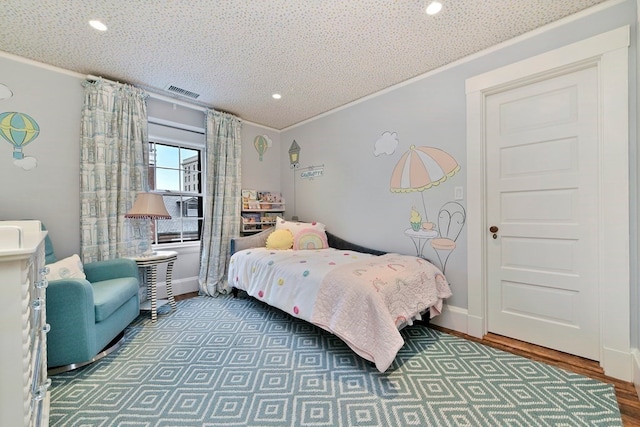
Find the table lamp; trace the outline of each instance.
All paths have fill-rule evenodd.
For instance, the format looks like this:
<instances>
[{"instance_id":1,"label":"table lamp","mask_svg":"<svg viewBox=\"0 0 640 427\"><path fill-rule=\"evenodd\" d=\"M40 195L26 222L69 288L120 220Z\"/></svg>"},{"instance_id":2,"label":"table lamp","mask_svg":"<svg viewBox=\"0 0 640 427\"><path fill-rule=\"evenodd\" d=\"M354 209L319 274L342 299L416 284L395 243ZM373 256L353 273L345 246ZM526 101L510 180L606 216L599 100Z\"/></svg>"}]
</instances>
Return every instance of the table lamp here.
<instances>
[{"instance_id":1,"label":"table lamp","mask_svg":"<svg viewBox=\"0 0 640 427\"><path fill-rule=\"evenodd\" d=\"M150 219L154 221L158 219L171 219L171 215L167 211L162 195L148 192L142 192L137 194L133 207L125 214L125 218L144 219ZM153 250L146 253L142 256L149 256L154 254Z\"/></svg>"}]
</instances>

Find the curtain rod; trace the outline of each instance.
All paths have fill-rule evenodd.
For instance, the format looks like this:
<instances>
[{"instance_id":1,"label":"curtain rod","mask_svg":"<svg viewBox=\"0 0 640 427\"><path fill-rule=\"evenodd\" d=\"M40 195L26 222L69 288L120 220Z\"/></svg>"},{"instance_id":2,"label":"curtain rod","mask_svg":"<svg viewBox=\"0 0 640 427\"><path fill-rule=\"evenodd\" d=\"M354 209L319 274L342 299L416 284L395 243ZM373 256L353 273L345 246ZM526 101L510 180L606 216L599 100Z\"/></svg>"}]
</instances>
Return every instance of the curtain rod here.
<instances>
[{"instance_id":1,"label":"curtain rod","mask_svg":"<svg viewBox=\"0 0 640 427\"><path fill-rule=\"evenodd\" d=\"M193 104L177 99L164 95L159 94L152 91L146 88L143 88L151 98L154 98L163 101L176 104L188 108L199 111L206 112L209 108ZM116 84L121 84L123 83L93 75L89 74L85 77L89 80L95 81L102 80L109 83Z\"/></svg>"},{"instance_id":2,"label":"curtain rod","mask_svg":"<svg viewBox=\"0 0 640 427\"><path fill-rule=\"evenodd\" d=\"M100 80L107 81L105 82L118 84L121 82L118 82L101 77L96 76L88 74L86 77L87 80L97 81Z\"/></svg>"},{"instance_id":3,"label":"curtain rod","mask_svg":"<svg viewBox=\"0 0 640 427\"><path fill-rule=\"evenodd\" d=\"M208 108L200 106L183 101L167 96L156 93L146 90L150 97L160 100L180 105L184 107L199 111L205 112L210 109L213 110L213 108Z\"/></svg>"},{"instance_id":4,"label":"curtain rod","mask_svg":"<svg viewBox=\"0 0 640 427\"><path fill-rule=\"evenodd\" d=\"M169 102L173 104L177 104L187 108L205 113L210 110L225 113L226 111L217 109L212 107L205 107L200 105L192 104L188 102L177 99L151 91L144 87L143 88L151 98L159 99L161 101ZM87 80L91 80L95 81L100 80L115 84L122 84L122 83L96 76L92 74L87 74ZM279 130L266 126L248 121L236 116L245 123L246 123L261 127L278 132L280 132ZM235 115L233 113L228 113Z\"/></svg>"},{"instance_id":5,"label":"curtain rod","mask_svg":"<svg viewBox=\"0 0 640 427\"><path fill-rule=\"evenodd\" d=\"M154 92L143 86L141 86L151 98L183 106L183 107L206 113L208 110L231 114L237 117L245 123L254 124L254 125L264 127L271 130L279 131L275 129L244 120L232 113L212 107L208 107L191 103L165 95ZM85 79L95 81L102 80L114 84L123 84L123 83L90 74L87 74Z\"/></svg>"}]
</instances>

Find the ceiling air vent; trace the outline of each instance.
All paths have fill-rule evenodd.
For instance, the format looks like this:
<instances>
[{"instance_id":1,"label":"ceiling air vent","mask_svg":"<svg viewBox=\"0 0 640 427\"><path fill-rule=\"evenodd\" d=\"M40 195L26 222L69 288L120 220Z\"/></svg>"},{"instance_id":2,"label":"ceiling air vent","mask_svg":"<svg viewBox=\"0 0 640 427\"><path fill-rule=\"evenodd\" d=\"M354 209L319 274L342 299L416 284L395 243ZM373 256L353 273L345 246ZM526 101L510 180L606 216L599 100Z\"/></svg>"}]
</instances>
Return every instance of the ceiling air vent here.
<instances>
[{"instance_id":1,"label":"ceiling air vent","mask_svg":"<svg viewBox=\"0 0 640 427\"><path fill-rule=\"evenodd\" d=\"M199 94L191 91L172 85L168 85L165 87L165 91L166 90L175 94L176 94L194 99L196 99L201 95Z\"/></svg>"}]
</instances>

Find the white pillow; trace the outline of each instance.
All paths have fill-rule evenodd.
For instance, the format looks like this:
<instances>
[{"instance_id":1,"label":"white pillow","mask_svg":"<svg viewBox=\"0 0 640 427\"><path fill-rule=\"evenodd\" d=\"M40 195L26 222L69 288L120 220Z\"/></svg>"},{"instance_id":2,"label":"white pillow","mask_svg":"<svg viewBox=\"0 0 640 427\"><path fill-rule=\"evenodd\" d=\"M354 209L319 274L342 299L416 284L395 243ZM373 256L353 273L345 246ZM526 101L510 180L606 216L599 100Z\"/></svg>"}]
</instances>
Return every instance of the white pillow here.
<instances>
[{"instance_id":1,"label":"white pillow","mask_svg":"<svg viewBox=\"0 0 640 427\"><path fill-rule=\"evenodd\" d=\"M76 278L82 279L86 279L83 268L83 265L78 255L74 253L74 255L51 264L46 265L50 272L45 276L47 280L52 281L52 280Z\"/></svg>"},{"instance_id":2,"label":"white pillow","mask_svg":"<svg viewBox=\"0 0 640 427\"><path fill-rule=\"evenodd\" d=\"M328 247L324 223L314 222L309 223L301 222L287 221L280 217L277 217L276 224L276 230L287 229L291 232L294 238L293 250L306 249L319 249ZM308 239L313 236L315 236L310 240L313 240L313 245ZM299 245L295 243L299 241Z\"/></svg>"}]
</instances>

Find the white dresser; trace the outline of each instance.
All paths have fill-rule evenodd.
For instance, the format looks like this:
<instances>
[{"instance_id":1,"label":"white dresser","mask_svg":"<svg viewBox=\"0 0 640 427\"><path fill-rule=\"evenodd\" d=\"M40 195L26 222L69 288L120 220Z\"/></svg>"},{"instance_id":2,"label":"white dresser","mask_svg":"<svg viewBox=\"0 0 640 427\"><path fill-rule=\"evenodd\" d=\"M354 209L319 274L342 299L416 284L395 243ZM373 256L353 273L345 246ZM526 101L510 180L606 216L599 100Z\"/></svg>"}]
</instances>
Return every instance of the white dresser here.
<instances>
[{"instance_id":1,"label":"white dresser","mask_svg":"<svg viewBox=\"0 0 640 427\"><path fill-rule=\"evenodd\" d=\"M46 335L50 326L46 322L45 292L47 284L44 278L44 239L47 233L40 230L40 221L0 221L0 412L1 424L8 426L48 426L49 416L49 396L48 389L51 381L47 379L47 370Z\"/></svg>"}]
</instances>

